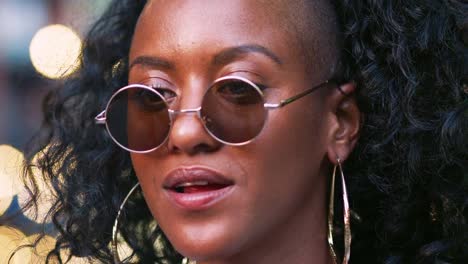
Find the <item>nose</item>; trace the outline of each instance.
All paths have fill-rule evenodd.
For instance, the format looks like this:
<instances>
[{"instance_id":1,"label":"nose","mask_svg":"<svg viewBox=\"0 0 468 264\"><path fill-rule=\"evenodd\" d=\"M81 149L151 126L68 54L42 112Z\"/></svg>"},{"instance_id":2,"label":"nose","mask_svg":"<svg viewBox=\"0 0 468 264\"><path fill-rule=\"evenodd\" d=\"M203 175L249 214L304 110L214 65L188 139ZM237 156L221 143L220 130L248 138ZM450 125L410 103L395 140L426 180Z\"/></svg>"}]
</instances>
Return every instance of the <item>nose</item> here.
<instances>
[{"instance_id":1,"label":"nose","mask_svg":"<svg viewBox=\"0 0 468 264\"><path fill-rule=\"evenodd\" d=\"M201 119L200 119L197 111L191 110L187 111L178 111L173 113L172 116L173 121L168 140L168 147L171 152L178 153L185 153L189 155L194 155L198 153L206 153L213 152L220 148L222 144L212 137L205 129Z\"/></svg>"}]
</instances>

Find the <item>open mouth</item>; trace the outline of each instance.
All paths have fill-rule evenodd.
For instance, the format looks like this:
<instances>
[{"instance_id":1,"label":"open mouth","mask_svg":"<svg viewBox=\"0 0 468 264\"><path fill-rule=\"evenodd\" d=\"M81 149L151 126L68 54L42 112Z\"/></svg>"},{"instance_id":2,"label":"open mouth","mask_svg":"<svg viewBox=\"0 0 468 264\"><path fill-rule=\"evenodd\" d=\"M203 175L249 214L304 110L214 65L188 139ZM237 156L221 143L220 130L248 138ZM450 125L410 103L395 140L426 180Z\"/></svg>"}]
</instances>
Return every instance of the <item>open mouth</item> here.
<instances>
[{"instance_id":1,"label":"open mouth","mask_svg":"<svg viewBox=\"0 0 468 264\"><path fill-rule=\"evenodd\" d=\"M180 168L173 171L166 176L163 182L163 188L167 191L166 193L175 204L182 208L190 210L200 210L205 209L219 202L229 195L234 189L235 184L233 180L219 173L209 169L198 167L191 167L189 168Z\"/></svg>"},{"instance_id":2,"label":"open mouth","mask_svg":"<svg viewBox=\"0 0 468 264\"><path fill-rule=\"evenodd\" d=\"M173 188L171 189L175 192L180 193L186 193L188 194L193 193L197 193L214 191L222 189L227 187L230 186L229 184L211 183L207 181L198 181L194 182L187 182L179 184Z\"/></svg>"}]
</instances>

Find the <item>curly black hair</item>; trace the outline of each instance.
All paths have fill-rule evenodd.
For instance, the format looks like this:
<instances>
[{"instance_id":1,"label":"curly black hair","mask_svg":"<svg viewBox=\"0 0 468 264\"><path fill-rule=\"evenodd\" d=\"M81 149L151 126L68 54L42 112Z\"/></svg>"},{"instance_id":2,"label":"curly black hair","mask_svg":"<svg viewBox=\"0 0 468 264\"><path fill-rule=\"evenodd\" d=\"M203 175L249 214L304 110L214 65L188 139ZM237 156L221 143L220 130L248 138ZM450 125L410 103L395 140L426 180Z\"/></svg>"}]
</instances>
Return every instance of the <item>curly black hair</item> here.
<instances>
[{"instance_id":1,"label":"curly black hair","mask_svg":"<svg viewBox=\"0 0 468 264\"><path fill-rule=\"evenodd\" d=\"M352 225L353 237L351 261L355 263L468 263L468 139L468 76L468 3L463 0L340 0L333 2L343 36L342 65L342 77L357 84L357 100L364 117L359 142L344 167L353 214ZM140 13L146 4L146 0L114 0L90 31L85 41L79 71L46 97L44 104L45 119L42 127L28 151L28 168L39 167L45 180L53 190L56 199L49 213L59 234L55 248L48 255L48 261L66 262L60 255L61 250L68 249L72 255L88 257L107 263L114 261L109 246L114 218L124 197L137 181L128 154L115 145L103 129L94 123L94 118L115 90L127 84L128 55L133 32ZM134 256L142 263L179 263L182 258L170 245L162 232L153 224L153 220L140 192L132 197L122 216L121 234L134 251ZM39 195L32 173L27 173L24 178L33 195L32 206Z\"/></svg>"}]
</instances>

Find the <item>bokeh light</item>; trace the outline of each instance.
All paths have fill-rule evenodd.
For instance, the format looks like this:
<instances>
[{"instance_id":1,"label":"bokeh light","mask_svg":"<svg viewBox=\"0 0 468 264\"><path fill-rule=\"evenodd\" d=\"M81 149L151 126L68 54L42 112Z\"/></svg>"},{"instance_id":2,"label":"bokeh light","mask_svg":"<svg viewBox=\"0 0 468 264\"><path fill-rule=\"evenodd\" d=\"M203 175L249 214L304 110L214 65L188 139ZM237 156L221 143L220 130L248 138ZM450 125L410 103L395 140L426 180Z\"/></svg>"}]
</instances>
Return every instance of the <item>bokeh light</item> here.
<instances>
[{"instance_id":1,"label":"bokeh light","mask_svg":"<svg viewBox=\"0 0 468 264\"><path fill-rule=\"evenodd\" d=\"M1 216L9 207L14 196L18 194L22 188L21 173L22 175L22 167L24 160L24 155L18 150L11 146L7 145L0 145L0 212Z\"/></svg>"},{"instance_id":2,"label":"bokeh light","mask_svg":"<svg viewBox=\"0 0 468 264\"><path fill-rule=\"evenodd\" d=\"M67 250L62 250L60 256L61 254L61 259L64 261L68 260L67 262L65 263L70 264L99 264L103 262L99 262L96 260L91 260L87 258L83 257L76 257L74 256L69 259L71 260L69 260L68 259L70 255Z\"/></svg>"},{"instance_id":3,"label":"bokeh light","mask_svg":"<svg viewBox=\"0 0 468 264\"><path fill-rule=\"evenodd\" d=\"M48 235L44 235L38 242L36 246L32 249L30 249L30 264L41 264L46 263L47 256L49 252L50 252L55 248L56 240L54 237ZM86 258L75 257L71 257L69 261L65 263L72 264L93 264L99 262L93 262ZM29 244L29 245L34 244L39 237L39 233L25 238L22 245ZM69 250L61 250L60 255L62 261L68 260L69 256ZM52 263L60 263L54 258L48 260Z\"/></svg>"},{"instance_id":4,"label":"bokeh light","mask_svg":"<svg viewBox=\"0 0 468 264\"><path fill-rule=\"evenodd\" d=\"M46 263L48 253L55 248L56 240L54 237L45 234L41 239L37 241L40 235L36 234L27 237L17 229L4 227L0 227L0 263L7 263L8 258L14 253L11 264L22 264L26 263L31 264L41 264ZM92 264L97 263L85 258L75 257L71 257L67 264ZM59 253L63 262L69 258L69 250L63 250ZM55 258L49 259L52 263L60 263ZM30 247L37 242L36 247Z\"/></svg>"},{"instance_id":5,"label":"bokeh light","mask_svg":"<svg viewBox=\"0 0 468 264\"><path fill-rule=\"evenodd\" d=\"M129 245L123 238L120 233L117 233L117 251L121 260L123 260L130 257L133 253L133 250ZM138 263L138 259L135 254L131 259L127 260L130 262L134 263ZM112 242L110 242L108 246L110 247L108 248L112 248Z\"/></svg>"},{"instance_id":6,"label":"bokeh light","mask_svg":"<svg viewBox=\"0 0 468 264\"><path fill-rule=\"evenodd\" d=\"M30 46L30 56L32 64L37 71L46 77L53 79L57 79L66 77L73 73L80 65L79 58L82 46L82 42L79 36L71 29L63 25L56 24L45 27L39 30L32 39Z\"/></svg>"},{"instance_id":7,"label":"bokeh light","mask_svg":"<svg viewBox=\"0 0 468 264\"><path fill-rule=\"evenodd\" d=\"M45 182L41 170L38 168L37 163L43 152L41 151L34 156L32 160L32 166L29 172L34 177L36 186L38 190L35 193L37 194L36 201L37 207L30 207L26 209L27 202L31 199L30 193L24 187L18 194L18 200L20 207L24 209L23 213L25 217L33 221L42 222L51 222L51 217L48 213L52 205L54 198L53 193L50 186ZM46 152L46 149L42 150Z\"/></svg>"},{"instance_id":8,"label":"bokeh light","mask_svg":"<svg viewBox=\"0 0 468 264\"><path fill-rule=\"evenodd\" d=\"M26 244L24 243L26 236L22 232L16 229L10 227L0 226L0 263L21 264L30 263L32 248L23 248L19 250L20 246ZM15 253L11 259L10 258L14 252Z\"/></svg>"},{"instance_id":9,"label":"bokeh light","mask_svg":"<svg viewBox=\"0 0 468 264\"><path fill-rule=\"evenodd\" d=\"M0 44L0 264L7 263L44 263L44 253L49 252L55 241L58 231L55 226L46 219L45 225L41 223L50 207L51 193L42 179L40 169L30 168L39 189L33 192L38 195L38 219L34 218L34 207L24 212L18 210L30 199L22 181L24 160L20 147L34 148L36 142L30 138L41 128L42 117L41 102L47 93L63 83L55 79L66 78L80 67L80 55L82 47L82 41L79 36L86 34L111 1L107 0L53 1L28 1L0 0L0 24L0 32L3 38ZM32 243L39 232L48 235L34 248L22 246ZM86 258L72 257L68 263L92 263ZM64 250L59 253L65 258L70 255L69 251ZM6 261L16 249L11 261ZM53 259L51 263L59 263Z\"/></svg>"},{"instance_id":10,"label":"bokeh light","mask_svg":"<svg viewBox=\"0 0 468 264\"><path fill-rule=\"evenodd\" d=\"M50 236L46 235L44 237L39 240L35 248L31 250L31 258L30 263L33 264L37 264L46 263L47 255L51 250L55 248L56 239ZM40 234L36 234L26 238L24 242L26 244L34 244L38 238Z\"/></svg>"}]
</instances>

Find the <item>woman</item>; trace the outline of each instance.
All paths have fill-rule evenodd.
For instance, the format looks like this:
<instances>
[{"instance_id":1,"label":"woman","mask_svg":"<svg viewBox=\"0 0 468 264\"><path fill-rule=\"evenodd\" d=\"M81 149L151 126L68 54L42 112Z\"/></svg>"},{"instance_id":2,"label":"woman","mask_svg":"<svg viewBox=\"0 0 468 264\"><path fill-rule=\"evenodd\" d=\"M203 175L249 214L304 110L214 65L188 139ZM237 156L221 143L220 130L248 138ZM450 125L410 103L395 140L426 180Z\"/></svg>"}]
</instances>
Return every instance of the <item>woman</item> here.
<instances>
[{"instance_id":1,"label":"woman","mask_svg":"<svg viewBox=\"0 0 468 264\"><path fill-rule=\"evenodd\" d=\"M179 263L185 258L202 263L338 263L350 261L354 263L462 263L468 260L467 247L467 102L466 80L468 55L462 29L466 24L467 4L460 1L243 1L198 1L121 0L113 2L88 35L83 51L82 68L63 88L50 94L46 101L45 126L39 138L41 143L30 154L43 151L39 164L58 198L51 212L59 234L56 247L48 256L51 262L59 258L61 249L68 248L73 255L86 256L107 263L120 260L109 243L118 232L134 251L134 261L141 263Z\"/></svg>"}]
</instances>

